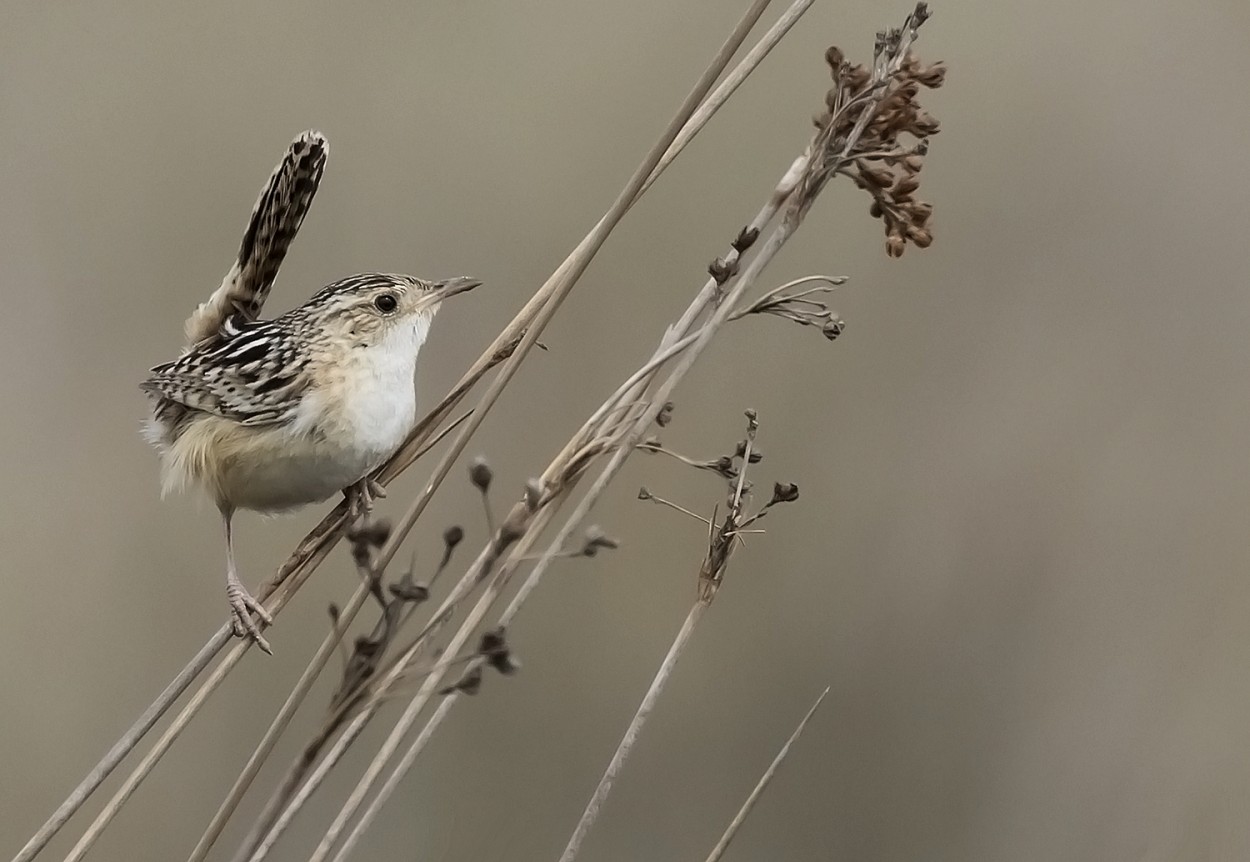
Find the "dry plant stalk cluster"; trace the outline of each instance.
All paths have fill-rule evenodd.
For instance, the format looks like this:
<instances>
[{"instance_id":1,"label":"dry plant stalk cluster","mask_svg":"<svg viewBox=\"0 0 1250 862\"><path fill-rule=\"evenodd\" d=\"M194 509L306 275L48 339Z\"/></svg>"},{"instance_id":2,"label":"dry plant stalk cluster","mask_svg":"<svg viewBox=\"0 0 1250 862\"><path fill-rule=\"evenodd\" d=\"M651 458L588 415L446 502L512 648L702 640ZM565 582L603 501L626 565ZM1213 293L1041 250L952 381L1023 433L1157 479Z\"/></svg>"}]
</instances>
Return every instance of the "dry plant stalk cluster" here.
<instances>
[{"instance_id":1,"label":"dry plant stalk cluster","mask_svg":"<svg viewBox=\"0 0 1250 862\"><path fill-rule=\"evenodd\" d=\"M443 555L427 582L418 582L413 565L392 581L386 575L405 539L531 348L615 225L814 1L796 0L734 69L725 71L770 1L754 0L665 131L606 214L375 477L385 484L445 438L451 439L421 493L393 524L366 523L348 531L344 505L324 517L261 592L271 613L278 614L342 536L348 536L361 584L346 603L331 610L332 627L188 858L204 860L285 728L364 607L374 602L380 614L369 633L355 637L324 723L273 791L234 858L243 862L263 860L384 703L408 699L402 712L309 860L345 860L460 697L478 691L487 669L510 675L517 667L507 635L509 626L554 559L592 556L617 544L600 530L581 526L629 455L639 450L668 455L719 476L731 485L725 514L706 518L709 539L692 608L562 857L572 860L698 619L721 588L730 557L758 521L778 505L798 499L796 486L779 482L767 504L750 514L747 469L762 458L755 446L757 418L749 411L747 433L732 455L701 461L666 450L649 432L671 421L674 390L725 324L763 314L818 328L832 341L845 325L818 297L844 280L815 275L766 290L751 301L765 269L798 228L829 179L842 174L873 195L873 214L885 222L888 254L898 256L907 243L927 247L931 207L915 198L928 139L939 126L916 102L921 91L942 84L944 69L920 64L910 49L929 11L922 2L898 29L879 34L871 65L851 65L836 48L826 53L835 81L816 120L817 132L752 219L737 233L679 319L667 328L652 355L611 393L540 474L526 483L504 515L496 519L489 495L493 475L484 461L470 464L470 481L482 493L488 537L434 609L424 613L466 536L456 525L443 533ZM31 861L202 672L231 640L224 625L16 856L14 862ZM81 860L211 694L247 652L249 643L235 642L65 857L68 862ZM717 859L780 760L780 754L708 859ZM494 370L476 406L449 423L454 409ZM501 611L495 609L522 570L529 571ZM693 514L644 490L640 496ZM541 551L534 548L557 525Z\"/></svg>"}]
</instances>

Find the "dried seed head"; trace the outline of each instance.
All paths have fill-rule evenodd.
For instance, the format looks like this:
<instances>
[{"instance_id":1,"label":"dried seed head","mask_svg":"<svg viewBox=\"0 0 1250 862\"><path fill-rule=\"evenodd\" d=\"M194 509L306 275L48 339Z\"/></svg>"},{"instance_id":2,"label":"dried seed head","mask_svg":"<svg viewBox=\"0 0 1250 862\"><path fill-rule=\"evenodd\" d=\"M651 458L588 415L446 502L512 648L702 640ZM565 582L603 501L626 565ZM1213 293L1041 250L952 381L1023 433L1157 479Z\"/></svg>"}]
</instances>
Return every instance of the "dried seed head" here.
<instances>
[{"instance_id":1,"label":"dried seed head","mask_svg":"<svg viewBox=\"0 0 1250 862\"><path fill-rule=\"evenodd\" d=\"M845 328L845 323L840 319L831 319L825 323L822 329L822 334L831 341L835 340L841 335Z\"/></svg>"},{"instance_id":2,"label":"dried seed head","mask_svg":"<svg viewBox=\"0 0 1250 862\"><path fill-rule=\"evenodd\" d=\"M918 27L929 15L921 3L901 28L878 33L874 62L871 68L846 62L842 51L831 48L825 56L833 72L833 86L825 96L825 109L816 116L818 153L795 206L808 206L830 175L843 174L874 198L869 214L885 222L888 255L900 257L909 241L917 246L933 237L926 231L916 233L908 228L924 229L930 208L919 216L909 209L919 188L919 179L928 138L938 132L941 126L918 102L920 92L942 85L946 73L944 64L923 65L910 49ZM906 143L907 136L918 139L913 146Z\"/></svg>"},{"instance_id":3,"label":"dried seed head","mask_svg":"<svg viewBox=\"0 0 1250 862\"><path fill-rule=\"evenodd\" d=\"M722 456L714 461L708 463L708 469L718 473L729 479L733 479L737 477L738 473L733 463L731 456Z\"/></svg>"},{"instance_id":4,"label":"dried seed head","mask_svg":"<svg viewBox=\"0 0 1250 862\"><path fill-rule=\"evenodd\" d=\"M644 486L639 488L637 499L640 500L653 500L654 498L653 494Z\"/></svg>"},{"instance_id":5,"label":"dried seed head","mask_svg":"<svg viewBox=\"0 0 1250 862\"><path fill-rule=\"evenodd\" d=\"M925 87L933 89L941 87L944 82L946 71L945 65L939 61L925 69L917 71L913 79Z\"/></svg>"},{"instance_id":6,"label":"dried seed head","mask_svg":"<svg viewBox=\"0 0 1250 862\"><path fill-rule=\"evenodd\" d=\"M900 176L894 185L892 191L897 201L902 195L909 195L919 188L919 179L913 175Z\"/></svg>"},{"instance_id":7,"label":"dried seed head","mask_svg":"<svg viewBox=\"0 0 1250 862\"><path fill-rule=\"evenodd\" d=\"M469 474L472 484L484 493L489 489L493 476L493 472L484 458L479 456L472 461L469 467Z\"/></svg>"},{"instance_id":8,"label":"dried seed head","mask_svg":"<svg viewBox=\"0 0 1250 862\"><path fill-rule=\"evenodd\" d=\"M583 556L594 557L600 549L616 549L620 546L618 541L610 537L597 526L591 526L586 530L583 548L581 552Z\"/></svg>"},{"instance_id":9,"label":"dried seed head","mask_svg":"<svg viewBox=\"0 0 1250 862\"><path fill-rule=\"evenodd\" d=\"M731 247L736 251L741 254L751 247L758 238L760 232L758 228L749 226L741 229L738 235L731 243Z\"/></svg>"},{"instance_id":10,"label":"dried seed head","mask_svg":"<svg viewBox=\"0 0 1250 862\"><path fill-rule=\"evenodd\" d=\"M458 692L473 696L481 689L482 673L479 665L473 664L461 677L458 681L438 691L440 695L446 695Z\"/></svg>"},{"instance_id":11,"label":"dried seed head","mask_svg":"<svg viewBox=\"0 0 1250 862\"><path fill-rule=\"evenodd\" d=\"M799 498L799 490L796 484L790 483L781 483L777 482L774 486L773 496L768 505L793 502Z\"/></svg>"},{"instance_id":12,"label":"dried seed head","mask_svg":"<svg viewBox=\"0 0 1250 862\"><path fill-rule=\"evenodd\" d=\"M394 597L402 601L414 603L422 603L429 599L430 591L428 585L418 582L413 582L406 579L390 585L388 589Z\"/></svg>"},{"instance_id":13,"label":"dried seed head","mask_svg":"<svg viewBox=\"0 0 1250 862\"><path fill-rule=\"evenodd\" d=\"M447 528L443 534L443 541L448 551L454 548L464 539L464 529L456 524Z\"/></svg>"},{"instance_id":14,"label":"dried seed head","mask_svg":"<svg viewBox=\"0 0 1250 862\"><path fill-rule=\"evenodd\" d=\"M721 257L717 257L709 264L708 271L718 286L722 286L739 271L739 266L737 258L728 261Z\"/></svg>"},{"instance_id":15,"label":"dried seed head","mask_svg":"<svg viewBox=\"0 0 1250 862\"><path fill-rule=\"evenodd\" d=\"M661 428L666 427L670 423L675 404L671 401L666 401L658 413L655 420L656 424Z\"/></svg>"}]
</instances>

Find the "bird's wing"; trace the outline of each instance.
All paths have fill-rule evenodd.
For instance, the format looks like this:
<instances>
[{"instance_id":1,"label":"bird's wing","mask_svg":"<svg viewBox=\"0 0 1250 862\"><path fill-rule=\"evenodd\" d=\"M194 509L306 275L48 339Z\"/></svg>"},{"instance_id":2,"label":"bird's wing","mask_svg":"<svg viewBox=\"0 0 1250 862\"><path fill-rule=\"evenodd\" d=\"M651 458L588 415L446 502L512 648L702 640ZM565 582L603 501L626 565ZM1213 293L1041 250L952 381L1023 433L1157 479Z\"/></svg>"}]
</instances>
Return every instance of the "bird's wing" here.
<instances>
[{"instance_id":1,"label":"bird's wing","mask_svg":"<svg viewBox=\"0 0 1250 862\"><path fill-rule=\"evenodd\" d=\"M276 320L242 325L235 335L221 343L194 349L176 360L153 368L141 388L158 399L158 412L165 401L182 407L227 418L249 427L283 423L293 418L309 382L289 335Z\"/></svg>"},{"instance_id":2,"label":"bird's wing","mask_svg":"<svg viewBox=\"0 0 1250 862\"><path fill-rule=\"evenodd\" d=\"M218 289L190 315L184 326L189 348L210 346L230 337L244 324L257 320L286 253L308 211L320 183L328 153L328 143L320 132L306 131L294 139L258 197L235 262Z\"/></svg>"}]
</instances>

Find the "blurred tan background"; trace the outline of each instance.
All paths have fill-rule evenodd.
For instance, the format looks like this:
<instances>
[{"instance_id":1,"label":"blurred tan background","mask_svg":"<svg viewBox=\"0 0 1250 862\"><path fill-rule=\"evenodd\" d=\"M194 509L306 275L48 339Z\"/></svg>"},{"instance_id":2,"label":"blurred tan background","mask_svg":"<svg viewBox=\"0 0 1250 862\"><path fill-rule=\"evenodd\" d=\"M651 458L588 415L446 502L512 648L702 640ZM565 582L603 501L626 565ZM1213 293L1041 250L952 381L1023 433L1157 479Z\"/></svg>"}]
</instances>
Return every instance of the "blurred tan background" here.
<instances>
[{"instance_id":1,"label":"blurred tan background","mask_svg":"<svg viewBox=\"0 0 1250 862\"><path fill-rule=\"evenodd\" d=\"M897 860L1232 859L1250 856L1250 427L1247 265L1250 7L1233 0L1170 4L937 2L920 55L950 62L948 85L927 100L944 125L925 167L925 196L936 203L934 247L890 262L863 195L839 183L770 273L772 282L817 271L851 276L835 301L849 328L837 344L773 318L736 323L683 386L666 442L696 456L731 450L746 406L761 412L759 481L796 480L803 495L741 554L584 850L586 860L701 859L813 697L827 684L833 691L730 853L732 858ZM0 534L6 562L0 616L0 852L12 853L225 617L220 531L210 504L158 498L155 458L138 436L145 369L176 354L182 320L228 268L259 185L295 132L320 127L333 146L325 183L271 300L281 311L333 278L364 269L478 275L488 284L441 315L418 374L427 403L456 377L605 209L741 12L740 2L308 4L9 3L0 4L0 481ZM697 524L633 499L638 483L703 512L722 498L719 481L639 455L594 518L624 543L608 557L558 566L511 634L525 670L462 704L356 856L362 859L555 859L688 605L704 538ZM538 471L606 392L639 363L804 142L828 81L821 53L831 42L865 58L875 29L901 22L909 3L821 1L619 229L471 449L490 457L505 493ZM271 633L277 656L250 655L92 854L98 860L183 859L327 625L325 609L354 586L346 551L339 550ZM321 515L313 510L285 520L239 519L243 572L256 584ZM273 858L302 859L363 763L360 751ZM420 533L420 552L450 522L484 535L476 501L458 472ZM325 685L282 750L282 764L321 715ZM397 484L383 510L394 513L424 480L424 467ZM77 819L47 855L58 859L86 821Z\"/></svg>"}]
</instances>

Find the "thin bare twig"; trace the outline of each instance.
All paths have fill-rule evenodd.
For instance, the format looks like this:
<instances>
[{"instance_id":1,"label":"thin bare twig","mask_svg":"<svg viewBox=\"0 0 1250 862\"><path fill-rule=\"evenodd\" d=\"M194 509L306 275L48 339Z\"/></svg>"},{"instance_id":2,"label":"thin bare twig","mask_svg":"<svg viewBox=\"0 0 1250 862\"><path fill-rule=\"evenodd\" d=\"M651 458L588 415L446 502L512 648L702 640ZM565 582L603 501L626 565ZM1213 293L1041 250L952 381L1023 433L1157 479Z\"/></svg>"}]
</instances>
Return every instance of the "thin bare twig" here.
<instances>
[{"instance_id":1,"label":"thin bare twig","mask_svg":"<svg viewBox=\"0 0 1250 862\"><path fill-rule=\"evenodd\" d=\"M775 775L779 767L830 690L827 686L814 702L763 774L707 858L705 862L718 862L764 791Z\"/></svg>"},{"instance_id":2,"label":"thin bare twig","mask_svg":"<svg viewBox=\"0 0 1250 862\"><path fill-rule=\"evenodd\" d=\"M361 583L341 611L337 622L313 656L275 717L258 743L193 850L187 862L202 862L237 807L280 737L332 654L341 642L343 634L349 627L369 595L369 584ZM444 428L424 445L422 451L427 451L469 417L464 414Z\"/></svg>"},{"instance_id":3,"label":"thin bare twig","mask_svg":"<svg viewBox=\"0 0 1250 862\"><path fill-rule=\"evenodd\" d=\"M544 297L533 322L523 335L515 357L508 361L482 397L469 424L457 437L448 453L435 469L428 485L399 523L379 555L378 565L385 566L426 506L431 495L482 420L487 409L493 404L532 344L612 229L632 204L665 153L706 96L771 0L754 0L750 8L688 96L659 142L648 155L610 209L583 242L534 297ZM330 827L310 862L322 862L350 817L355 813L383 765L395 751L415 716L410 704L374 762ZM298 807L307 796L302 790L253 853L251 862L260 862L289 823ZM441 672L427 678L420 690L428 698L431 681L441 680ZM312 783L323 772L320 768L310 775L306 784ZM453 652L463 646L454 640L448 648ZM342 742L352 730L350 726L338 742Z\"/></svg>"},{"instance_id":4,"label":"thin bare twig","mask_svg":"<svg viewBox=\"0 0 1250 862\"><path fill-rule=\"evenodd\" d=\"M691 607L681 628L676 636L616 749L604 773L600 779L560 858L560 862L573 862L611 789L614 782L671 675L677 661L684 650L700 618L709 605L697 600Z\"/></svg>"}]
</instances>

